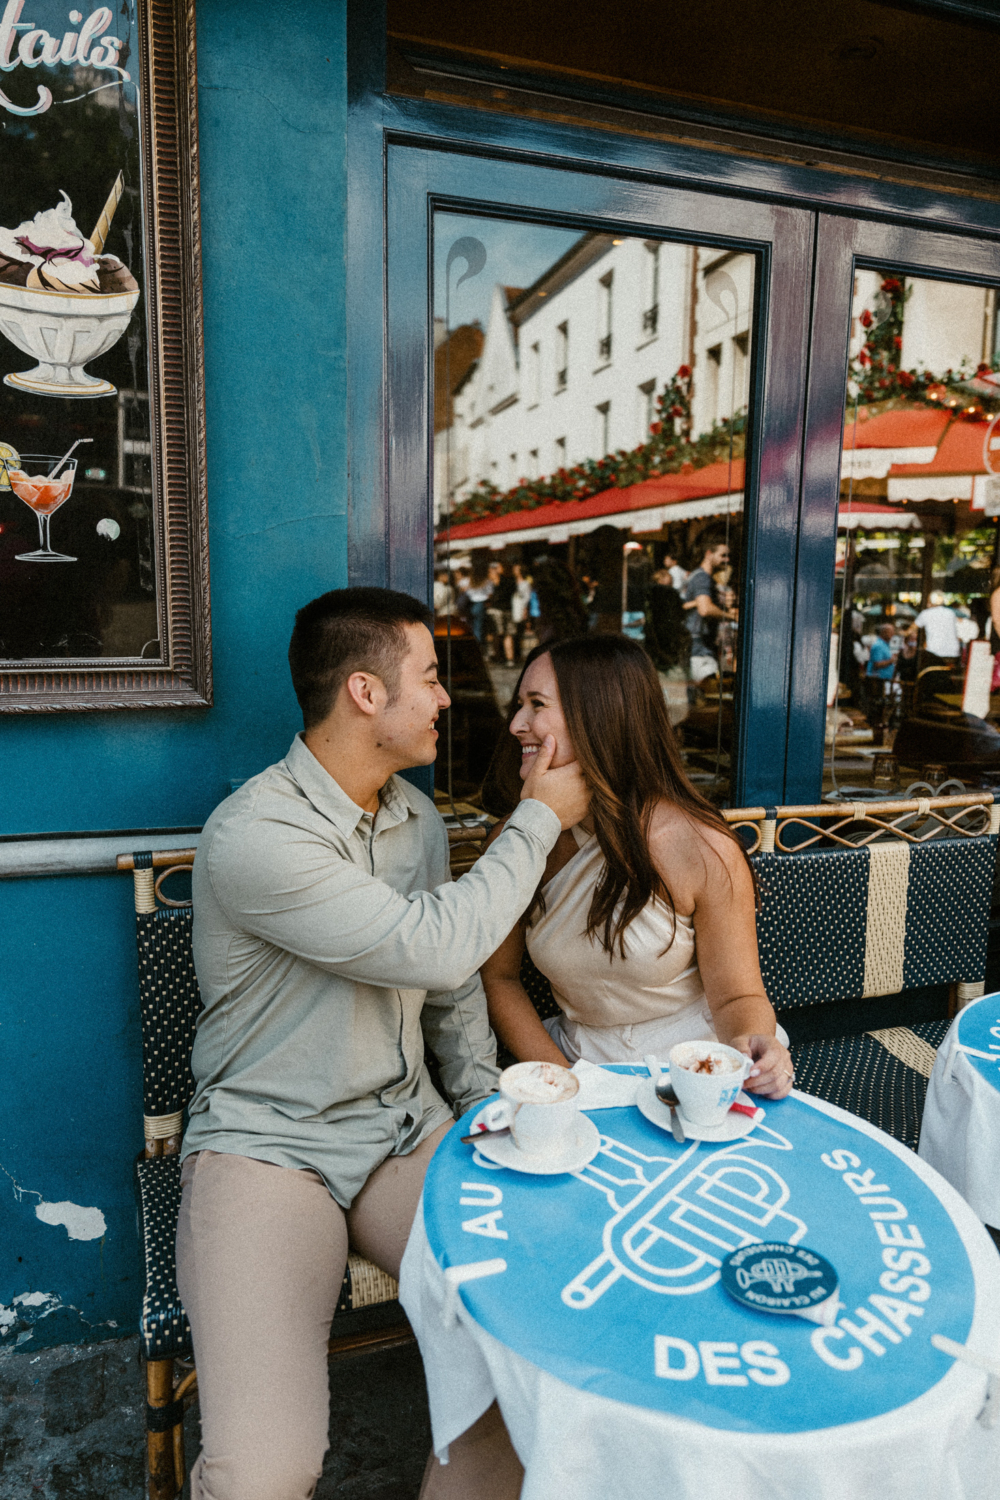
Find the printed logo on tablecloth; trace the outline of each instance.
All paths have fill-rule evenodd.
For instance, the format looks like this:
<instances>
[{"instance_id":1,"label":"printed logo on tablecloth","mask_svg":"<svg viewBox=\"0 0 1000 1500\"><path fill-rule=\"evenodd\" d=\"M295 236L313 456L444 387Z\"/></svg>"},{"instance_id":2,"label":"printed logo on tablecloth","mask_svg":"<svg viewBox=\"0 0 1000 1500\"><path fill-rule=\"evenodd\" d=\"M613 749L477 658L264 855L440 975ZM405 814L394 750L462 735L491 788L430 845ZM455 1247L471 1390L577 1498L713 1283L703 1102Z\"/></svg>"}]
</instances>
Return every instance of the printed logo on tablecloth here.
<instances>
[{"instance_id":1,"label":"printed logo on tablecloth","mask_svg":"<svg viewBox=\"0 0 1000 1500\"><path fill-rule=\"evenodd\" d=\"M957 1037L958 1045L965 1053L970 1064L995 1087L1000 1089L1000 995L990 995L967 1006L959 1015Z\"/></svg>"},{"instance_id":2,"label":"printed logo on tablecloth","mask_svg":"<svg viewBox=\"0 0 1000 1500\"><path fill-rule=\"evenodd\" d=\"M891 1411L922 1395L944 1377L952 1363L929 1342L932 1332L965 1341L975 1304L972 1271L958 1231L929 1185L881 1141L794 1099L766 1106L768 1123L727 1147L689 1142L680 1148L632 1109L594 1112L603 1140L598 1156L574 1176L534 1177L499 1168L450 1133L433 1157L423 1195L429 1243L444 1268L501 1259L507 1269L462 1284L461 1300L481 1327L533 1363L580 1389L734 1430L792 1432L842 1425ZM830 1327L793 1317L780 1318L729 1299L719 1282L722 1264L738 1251L780 1242L791 1253L808 1238L809 1250L836 1264L840 1299Z\"/></svg>"},{"instance_id":3,"label":"printed logo on tablecloth","mask_svg":"<svg viewBox=\"0 0 1000 1500\"><path fill-rule=\"evenodd\" d=\"M721 1285L734 1299L755 1310L773 1313L818 1317L817 1312L838 1290L837 1274L829 1261L803 1246L768 1242L744 1247L724 1259L720 1272Z\"/></svg>"}]
</instances>

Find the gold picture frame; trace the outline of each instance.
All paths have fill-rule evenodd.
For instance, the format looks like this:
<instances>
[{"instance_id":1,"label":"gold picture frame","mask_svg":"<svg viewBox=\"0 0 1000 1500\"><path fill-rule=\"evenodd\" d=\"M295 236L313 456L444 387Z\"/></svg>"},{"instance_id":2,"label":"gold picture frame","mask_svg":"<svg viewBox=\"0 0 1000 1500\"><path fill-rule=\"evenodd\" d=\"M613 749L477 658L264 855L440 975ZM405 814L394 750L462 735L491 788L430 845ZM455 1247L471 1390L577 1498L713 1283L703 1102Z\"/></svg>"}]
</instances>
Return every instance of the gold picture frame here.
<instances>
[{"instance_id":1,"label":"gold picture frame","mask_svg":"<svg viewBox=\"0 0 1000 1500\"><path fill-rule=\"evenodd\" d=\"M6 617L0 601L0 713L203 707L212 703L194 0L138 0L132 34L99 36L100 22L128 33L129 21L101 6L60 44L72 67L56 66L57 36L53 35L47 77L44 29L13 36L10 53L33 72L3 76L1 104L14 114L11 157L20 173L3 174L22 189L18 206L14 190L0 189L0 212L24 217L17 231L0 229L0 377L0 575L15 592ZM29 352L19 313L3 306L30 302L66 319L88 300L65 277L84 276L89 256L96 291L114 271L135 296L95 295L86 308L138 305L123 315L113 354L96 353L97 373L41 363L33 370L8 373ZM57 107L79 101L86 106L62 111L57 120L99 133L104 163L100 202L115 159L116 129L131 172L120 173L98 219L93 198L86 209L96 223L82 251L51 249L72 208L61 177L84 177L89 142L78 143L62 168L34 168L29 146L20 147L15 129L25 117L40 136ZM100 255L122 191L130 195L111 242L127 256ZM33 27L57 23L57 7L43 0L32 9ZM90 428L102 435L76 437L77 457L52 462L67 439ZM42 542L34 551L16 551L35 522ZM54 201L56 185L63 194L55 209L28 222L31 209ZM55 515L56 541L75 555L59 552L49 542L47 506ZM73 475L81 476L63 513L60 487L73 489ZM24 454L30 442L50 453ZM127 358L134 377L121 378ZM60 600L68 623L61 629Z\"/></svg>"}]
</instances>

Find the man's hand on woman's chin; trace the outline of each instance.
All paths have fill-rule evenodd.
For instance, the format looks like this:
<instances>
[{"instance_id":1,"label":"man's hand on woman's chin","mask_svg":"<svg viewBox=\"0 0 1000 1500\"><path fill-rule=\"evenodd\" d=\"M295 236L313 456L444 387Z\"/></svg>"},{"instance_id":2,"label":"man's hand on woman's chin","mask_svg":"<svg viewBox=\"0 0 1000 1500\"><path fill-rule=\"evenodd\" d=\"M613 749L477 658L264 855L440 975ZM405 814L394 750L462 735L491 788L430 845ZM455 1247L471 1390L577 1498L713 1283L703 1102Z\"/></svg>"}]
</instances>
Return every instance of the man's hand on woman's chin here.
<instances>
[{"instance_id":1,"label":"man's hand on woman's chin","mask_svg":"<svg viewBox=\"0 0 1000 1500\"><path fill-rule=\"evenodd\" d=\"M746 1091L776 1100L786 1097L794 1084L794 1072L789 1052L773 1035L744 1035L733 1039L729 1045L753 1059L754 1065L745 1083Z\"/></svg>"},{"instance_id":2,"label":"man's hand on woman's chin","mask_svg":"<svg viewBox=\"0 0 1000 1500\"><path fill-rule=\"evenodd\" d=\"M578 763L574 762L556 769L549 769L556 746L554 736L547 736L536 754L530 771L523 784L521 795L522 800L529 798L541 801L555 812L564 830L582 821L589 809L590 795Z\"/></svg>"}]
</instances>

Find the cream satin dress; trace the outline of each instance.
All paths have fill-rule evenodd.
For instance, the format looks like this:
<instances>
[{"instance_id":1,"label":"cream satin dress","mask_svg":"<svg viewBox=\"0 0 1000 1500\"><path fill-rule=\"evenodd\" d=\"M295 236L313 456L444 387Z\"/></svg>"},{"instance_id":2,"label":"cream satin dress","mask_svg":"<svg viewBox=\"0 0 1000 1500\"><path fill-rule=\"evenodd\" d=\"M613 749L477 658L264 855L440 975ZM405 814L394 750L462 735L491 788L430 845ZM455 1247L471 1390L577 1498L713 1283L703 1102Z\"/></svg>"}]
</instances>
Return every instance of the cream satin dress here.
<instances>
[{"instance_id":1,"label":"cream satin dress","mask_svg":"<svg viewBox=\"0 0 1000 1500\"><path fill-rule=\"evenodd\" d=\"M585 936L588 911L604 862L596 836L575 826L571 831L579 848L569 862L543 887L545 910L535 914L526 931L526 947L537 968L548 978L562 1015L543 1022L553 1039L572 1063L581 1058L594 1063L638 1063L649 1052L665 1060L670 1048L683 1041L717 1038L698 966L693 917L675 913L657 897L646 905L625 931L626 958L608 955L596 939ZM784 1043L786 1034L778 1027L778 1036Z\"/></svg>"}]
</instances>

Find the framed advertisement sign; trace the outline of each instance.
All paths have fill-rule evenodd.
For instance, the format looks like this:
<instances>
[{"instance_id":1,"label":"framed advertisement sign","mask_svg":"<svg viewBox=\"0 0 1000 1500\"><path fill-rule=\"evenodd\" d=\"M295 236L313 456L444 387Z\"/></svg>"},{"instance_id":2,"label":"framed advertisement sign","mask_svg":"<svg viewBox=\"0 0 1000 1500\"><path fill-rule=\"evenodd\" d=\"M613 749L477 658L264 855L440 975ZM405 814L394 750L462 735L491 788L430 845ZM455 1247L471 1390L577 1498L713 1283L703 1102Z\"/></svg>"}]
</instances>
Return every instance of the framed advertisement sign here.
<instances>
[{"instance_id":1,"label":"framed advertisement sign","mask_svg":"<svg viewBox=\"0 0 1000 1500\"><path fill-rule=\"evenodd\" d=\"M126 0L115 7L62 0L0 0L0 545L0 712L203 706L211 702L207 537L205 506L193 0Z\"/></svg>"}]
</instances>

